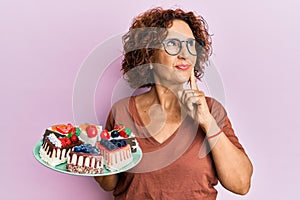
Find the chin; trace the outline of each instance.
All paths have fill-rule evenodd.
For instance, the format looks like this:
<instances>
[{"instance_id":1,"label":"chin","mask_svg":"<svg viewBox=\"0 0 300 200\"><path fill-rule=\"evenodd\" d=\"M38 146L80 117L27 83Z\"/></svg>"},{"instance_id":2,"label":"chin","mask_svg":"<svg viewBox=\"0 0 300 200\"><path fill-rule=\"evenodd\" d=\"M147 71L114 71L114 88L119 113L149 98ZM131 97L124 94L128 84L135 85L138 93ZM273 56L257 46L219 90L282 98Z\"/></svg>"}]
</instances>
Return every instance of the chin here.
<instances>
[{"instance_id":1,"label":"chin","mask_svg":"<svg viewBox=\"0 0 300 200\"><path fill-rule=\"evenodd\" d=\"M179 83L177 84L183 84L189 81L190 78L189 75L182 74L178 74L175 80Z\"/></svg>"}]
</instances>

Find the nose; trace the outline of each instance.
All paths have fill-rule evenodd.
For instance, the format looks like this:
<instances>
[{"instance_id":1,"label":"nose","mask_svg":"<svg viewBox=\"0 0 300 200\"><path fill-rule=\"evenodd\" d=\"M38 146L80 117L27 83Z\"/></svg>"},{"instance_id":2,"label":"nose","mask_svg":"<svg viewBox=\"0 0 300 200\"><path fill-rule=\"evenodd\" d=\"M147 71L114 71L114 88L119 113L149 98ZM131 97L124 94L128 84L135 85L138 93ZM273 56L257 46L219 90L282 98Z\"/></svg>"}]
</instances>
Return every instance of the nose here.
<instances>
[{"instance_id":1,"label":"nose","mask_svg":"<svg viewBox=\"0 0 300 200\"><path fill-rule=\"evenodd\" d=\"M179 51L178 57L185 59L188 57L189 53L187 47L187 41L181 41L181 48L182 46L180 53Z\"/></svg>"}]
</instances>

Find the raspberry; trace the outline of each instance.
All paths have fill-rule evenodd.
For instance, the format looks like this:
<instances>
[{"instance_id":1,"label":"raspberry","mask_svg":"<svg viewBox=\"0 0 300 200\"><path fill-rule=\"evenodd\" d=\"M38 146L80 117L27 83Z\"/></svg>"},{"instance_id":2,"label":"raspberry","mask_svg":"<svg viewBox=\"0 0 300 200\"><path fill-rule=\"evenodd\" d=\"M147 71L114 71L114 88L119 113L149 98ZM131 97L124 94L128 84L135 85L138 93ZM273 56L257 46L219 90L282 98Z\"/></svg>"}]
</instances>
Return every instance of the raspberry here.
<instances>
[{"instance_id":1,"label":"raspberry","mask_svg":"<svg viewBox=\"0 0 300 200\"><path fill-rule=\"evenodd\" d=\"M124 127L120 124L114 126L114 130L122 130Z\"/></svg>"},{"instance_id":2,"label":"raspberry","mask_svg":"<svg viewBox=\"0 0 300 200\"><path fill-rule=\"evenodd\" d=\"M66 140L65 142L64 138L57 138L60 140L62 147L66 146Z\"/></svg>"},{"instance_id":3,"label":"raspberry","mask_svg":"<svg viewBox=\"0 0 300 200\"><path fill-rule=\"evenodd\" d=\"M72 143L70 139L68 138L64 138L65 142L66 145L70 145Z\"/></svg>"},{"instance_id":4,"label":"raspberry","mask_svg":"<svg viewBox=\"0 0 300 200\"><path fill-rule=\"evenodd\" d=\"M123 130L119 132L119 135L122 137L127 138L128 137L125 131L124 132Z\"/></svg>"},{"instance_id":5,"label":"raspberry","mask_svg":"<svg viewBox=\"0 0 300 200\"><path fill-rule=\"evenodd\" d=\"M76 142L78 141L78 137L76 135L72 135L70 138L71 142L75 143Z\"/></svg>"}]
</instances>

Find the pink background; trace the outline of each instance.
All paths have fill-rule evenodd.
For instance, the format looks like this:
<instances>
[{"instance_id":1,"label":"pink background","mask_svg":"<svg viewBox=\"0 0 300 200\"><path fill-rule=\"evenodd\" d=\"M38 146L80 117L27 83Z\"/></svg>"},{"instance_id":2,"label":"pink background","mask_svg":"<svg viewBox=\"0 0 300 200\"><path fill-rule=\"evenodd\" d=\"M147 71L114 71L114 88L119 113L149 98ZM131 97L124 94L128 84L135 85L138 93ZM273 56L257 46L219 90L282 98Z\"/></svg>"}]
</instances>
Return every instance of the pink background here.
<instances>
[{"instance_id":1,"label":"pink background","mask_svg":"<svg viewBox=\"0 0 300 200\"><path fill-rule=\"evenodd\" d=\"M2 156L1 160L0 199L10 200L27 199L41 199L45 200L60 199L112 199L111 194L104 191L90 178L67 175L48 169L36 161L32 153L33 147L41 137L45 128L53 124L65 122L73 122L72 98L73 86L77 74L83 61L96 46L112 36L126 31L133 17L145 10L160 5L166 8L179 6L182 8L195 11L205 17L213 34L214 60L223 80L226 97L226 106L237 134L252 160L254 167L252 187L248 195L243 197L232 194L218 186L219 200L258 199L286 200L298 198L300 172L299 129L299 104L300 98L297 80L300 74L300 38L300 17L298 13L299 1L248 0L206 1L165 1L161 3L155 0L141 1L122 0L116 1L77 0L46 1L30 0L1 0L0 5L0 72L2 76L0 80L0 92L1 96L0 113L1 142ZM104 121L105 114L100 114L100 122ZM106 108L98 112L106 112ZM114 73L120 73L117 68Z\"/></svg>"}]
</instances>

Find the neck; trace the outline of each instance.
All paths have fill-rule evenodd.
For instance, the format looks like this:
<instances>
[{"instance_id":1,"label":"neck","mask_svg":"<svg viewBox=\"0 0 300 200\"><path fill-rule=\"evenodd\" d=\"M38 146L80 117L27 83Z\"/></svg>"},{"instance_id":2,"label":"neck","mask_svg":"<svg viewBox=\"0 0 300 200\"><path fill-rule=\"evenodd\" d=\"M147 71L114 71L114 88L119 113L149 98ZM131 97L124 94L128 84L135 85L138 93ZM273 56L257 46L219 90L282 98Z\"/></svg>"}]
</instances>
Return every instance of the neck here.
<instances>
[{"instance_id":1,"label":"neck","mask_svg":"<svg viewBox=\"0 0 300 200\"><path fill-rule=\"evenodd\" d=\"M152 87L150 91L149 91L154 102L161 105L162 109L167 110L172 109L170 108L175 108L175 106L179 106L178 97L177 93L180 89L180 87L178 87L168 88L161 85L157 85L156 83L156 85Z\"/></svg>"}]
</instances>

